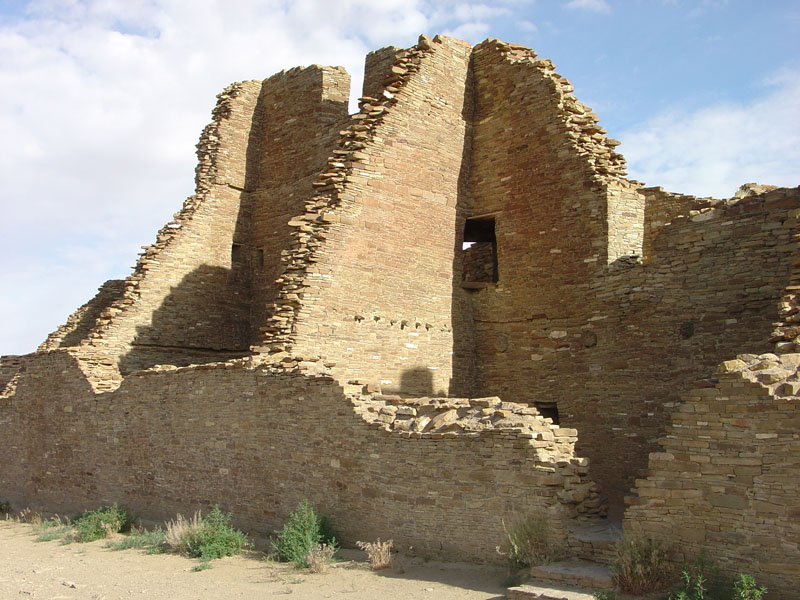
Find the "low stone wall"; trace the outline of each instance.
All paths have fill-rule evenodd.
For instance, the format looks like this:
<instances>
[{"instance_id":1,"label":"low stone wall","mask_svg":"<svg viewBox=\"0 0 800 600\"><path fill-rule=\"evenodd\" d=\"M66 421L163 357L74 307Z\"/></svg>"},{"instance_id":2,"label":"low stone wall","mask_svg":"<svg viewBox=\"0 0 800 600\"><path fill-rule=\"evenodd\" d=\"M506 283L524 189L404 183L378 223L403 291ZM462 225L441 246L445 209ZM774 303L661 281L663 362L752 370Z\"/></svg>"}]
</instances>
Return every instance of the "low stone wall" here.
<instances>
[{"instance_id":1,"label":"low stone wall","mask_svg":"<svg viewBox=\"0 0 800 600\"><path fill-rule=\"evenodd\" d=\"M650 454L649 476L636 482L635 495L628 497L624 525L626 531L643 533L669 543L676 564L694 559L703 551L729 577L743 572L754 575L759 583L768 587L770 598L796 598L800 560L800 483L796 475L800 462L800 377L798 373L800 354L743 355L720 364L720 372L712 387L699 387L683 399L661 444L664 451Z\"/></svg>"},{"instance_id":2,"label":"low stone wall","mask_svg":"<svg viewBox=\"0 0 800 600\"><path fill-rule=\"evenodd\" d=\"M395 404L391 398L372 399L370 395L347 396L332 378L250 368L247 360L179 368L160 368L131 374L113 391L95 394L74 355L60 350L33 355L11 401L0 404L0 427L5 433L0 450L0 489L15 507L31 506L64 513L117 501L151 522L219 504L233 515L237 526L268 536L304 498L332 517L343 543L392 537L398 547L429 556L480 561L501 561L496 549L504 540L503 523L534 511L543 511L563 535L565 520L581 511L587 513L597 493L587 476L586 460L573 456L574 431L559 429L523 407L489 400L413 400ZM379 415L402 412L404 405L429 414L465 411L466 420L485 410L495 426L485 430L401 432L386 427Z\"/></svg>"}]
</instances>

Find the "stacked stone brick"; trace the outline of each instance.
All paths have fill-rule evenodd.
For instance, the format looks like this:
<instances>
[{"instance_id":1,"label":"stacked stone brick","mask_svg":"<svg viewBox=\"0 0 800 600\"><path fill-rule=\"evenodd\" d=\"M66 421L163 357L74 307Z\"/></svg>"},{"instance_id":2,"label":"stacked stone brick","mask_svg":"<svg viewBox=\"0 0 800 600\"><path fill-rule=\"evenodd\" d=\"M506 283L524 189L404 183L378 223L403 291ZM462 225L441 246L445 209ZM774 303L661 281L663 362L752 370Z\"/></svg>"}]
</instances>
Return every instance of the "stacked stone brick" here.
<instances>
[{"instance_id":1,"label":"stacked stone brick","mask_svg":"<svg viewBox=\"0 0 800 600\"><path fill-rule=\"evenodd\" d=\"M12 500L66 510L101 501L120 501L156 519L186 510L187 497L206 507L236 493L229 507L245 526L268 533L305 497L334 515L346 540L393 536L396 542L444 556L495 560L504 521L533 510L544 511L563 536L571 519L622 518L624 497L649 460L654 479L640 480L625 526L680 538L709 507L699 503L696 515L658 504L663 497L711 498L748 532L768 522L784 547L792 541L796 503L778 489L797 465L778 459L780 451L795 456L794 374L786 372L800 329L797 235L800 191L747 184L735 198L719 200L670 193L626 179L624 160L590 108L580 103L550 61L521 46L490 39L474 47L449 37L422 38L412 49L385 48L369 55L358 113L347 116L349 77L342 68L313 65L226 87L198 144L197 188L123 282L109 282L31 355L1 359L0 425L10 434L0 453L0 485ZM741 412L746 394L756 396L755 456L740 456L736 445L703 446L712 435L739 440L742 426L726 412ZM669 440L709 450L697 463L735 466L734 481L695 469L679 451L652 455L674 411ZM714 519L703 543L721 552L726 568L746 562L746 555L723 549L724 522ZM752 353L736 376L736 397L715 365L743 352ZM767 584L785 588L785 568L760 568ZM724 463L729 458L755 460L774 480L744 473L756 464ZM692 398L715 394L690 427ZM574 533L571 548L586 555L596 542ZM785 418L787 436L772 437L773 411Z\"/></svg>"},{"instance_id":2,"label":"stacked stone brick","mask_svg":"<svg viewBox=\"0 0 800 600\"><path fill-rule=\"evenodd\" d=\"M769 581L771 596L792 598L797 591L797 566L800 562L800 506L797 499L800 492L797 470L800 459L800 378L798 374L799 354L744 355L722 363L711 387L698 387L686 396L672 417L666 437L661 440L662 451L650 454L648 478L637 480L634 495L629 496L625 524L626 530L644 533L668 543L676 563L691 561L705 551L725 574L732 577L741 572L752 574L760 581Z\"/></svg>"}]
</instances>

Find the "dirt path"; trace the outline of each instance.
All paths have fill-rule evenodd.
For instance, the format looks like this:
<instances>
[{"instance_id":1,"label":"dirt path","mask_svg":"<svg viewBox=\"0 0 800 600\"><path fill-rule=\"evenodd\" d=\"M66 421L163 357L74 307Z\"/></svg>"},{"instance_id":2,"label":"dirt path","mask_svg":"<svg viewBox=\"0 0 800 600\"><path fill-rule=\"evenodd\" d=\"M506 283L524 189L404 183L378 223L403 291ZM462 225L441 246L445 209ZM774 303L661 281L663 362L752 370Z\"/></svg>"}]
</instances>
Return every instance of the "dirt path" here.
<instances>
[{"instance_id":1,"label":"dirt path","mask_svg":"<svg viewBox=\"0 0 800 600\"><path fill-rule=\"evenodd\" d=\"M350 600L462 600L499 600L505 597L501 583L505 574L504 569L456 563L423 562L418 559L400 559L396 568L373 573L363 561L363 554L357 551L343 551L345 561L336 564L325 574L315 574L261 559L258 555L230 558L214 561L211 569L197 572L190 571L198 562L175 555L148 555L139 550L112 551L101 541L85 544L63 544L59 541L36 542L31 525L0 520L0 600L31 598L53 600L116 600L129 599L212 600L264 598L287 596L297 600L340 598Z\"/></svg>"}]
</instances>

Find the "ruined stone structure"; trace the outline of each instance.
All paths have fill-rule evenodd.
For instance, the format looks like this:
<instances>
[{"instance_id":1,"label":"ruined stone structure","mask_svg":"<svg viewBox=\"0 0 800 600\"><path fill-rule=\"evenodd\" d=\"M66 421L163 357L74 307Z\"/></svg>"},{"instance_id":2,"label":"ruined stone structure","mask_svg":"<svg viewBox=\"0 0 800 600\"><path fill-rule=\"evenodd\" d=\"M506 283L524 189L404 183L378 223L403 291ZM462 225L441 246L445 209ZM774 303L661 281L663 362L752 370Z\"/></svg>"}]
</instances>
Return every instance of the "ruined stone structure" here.
<instances>
[{"instance_id":1,"label":"ruined stone structure","mask_svg":"<svg viewBox=\"0 0 800 600\"><path fill-rule=\"evenodd\" d=\"M702 548L730 572L743 567L778 593L790 594L800 557L798 361L798 189L745 188L742 197L715 201L670 193L626 179L624 158L552 63L524 47L490 39L474 47L451 38L423 38L411 49L384 48L368 55L360 112L348 116L349 76L339 67L298 68L225 88L198 145L197 191L143 252L130 278L109 282L31 355L3 358L0 367L0 492L15 503L64 510L117 501L154 520L218 502L246 528L270 533L304 497L332 516L346 542L380 536L431 555L490 561L503 538L503 519L542 509L565 538L577 523L608 518L675 544L677 561Z\"/></svg>"}]
</instances>

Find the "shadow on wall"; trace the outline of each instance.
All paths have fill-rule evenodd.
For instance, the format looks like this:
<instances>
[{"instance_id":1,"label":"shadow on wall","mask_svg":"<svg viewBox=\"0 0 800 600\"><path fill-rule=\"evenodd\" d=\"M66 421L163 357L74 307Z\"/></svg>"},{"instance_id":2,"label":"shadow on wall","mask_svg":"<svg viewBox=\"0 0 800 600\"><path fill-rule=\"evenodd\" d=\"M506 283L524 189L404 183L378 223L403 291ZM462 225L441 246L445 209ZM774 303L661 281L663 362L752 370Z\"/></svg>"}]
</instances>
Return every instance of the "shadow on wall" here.
<instances>
[{"instance_id":1,"label":"shadow on wall","mask_svg":"<svg viewBox=\"0 0 800 600\"><path fill-rule=\"evenodd\" d=\"M452 376L447 396L456 397L473 397L478 389L477 361L475 349L475 331L472 304L474 297L461 286L465 276L464 234L466 218L472 208L469 204L470 172L472 157L472 133L474 114L474 103L473 58L471 55L461 116L466 124L464 147L463 145L458 181L455 216L453 226L456 231L453 250L452 270L451 313L453 335ZM493 264L494 272L489 278L496 281L497 266Z\"/></svg>"},{"instance_id":2,"label":"shadow on wall","mask_svg":"<svg viewBox=\"0 0 800 600\"><path fill-rule=\"evenodd\" d=\"M151 324L137 327L137 333L130 351L119 359L120 372L125 375L133 371L146 369L158 364L181 366L221 361L248 354L249 305L236 270L216 266L202 265L184 277L180 284L172 289L152 315Z\"/></svg>"},{"instance_id":3,"label":"shadow on wall","mask_svg":"<svg viewBox=\"0 0 800 600\"><path fill-rule=\"evenodd\" d=\"M433 377L431 371L424 367L418 367L403 371L401 375L400 388L397 392L403 395L420 396L430 396L434 395L433 382Z\"/></svg>"}]
</instances>

